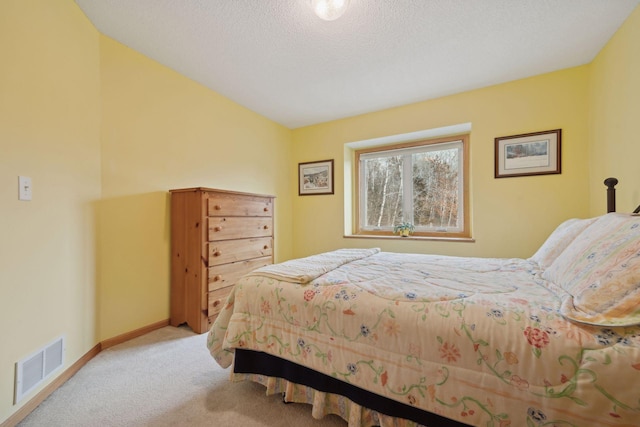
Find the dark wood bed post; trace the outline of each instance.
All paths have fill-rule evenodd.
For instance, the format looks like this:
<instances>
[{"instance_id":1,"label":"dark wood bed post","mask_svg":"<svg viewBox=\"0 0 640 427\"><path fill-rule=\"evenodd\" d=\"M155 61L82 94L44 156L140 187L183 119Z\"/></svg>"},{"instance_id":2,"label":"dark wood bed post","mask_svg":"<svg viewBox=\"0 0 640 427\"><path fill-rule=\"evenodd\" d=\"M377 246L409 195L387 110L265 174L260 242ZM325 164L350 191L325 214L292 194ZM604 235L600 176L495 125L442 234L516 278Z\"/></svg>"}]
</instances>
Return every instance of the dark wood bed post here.
<instances>
[{"instance_id":1,"label":"dark wood bed post","mask_svg":"<svg viewBox=\"0 0 640 427\"><path fill-rule=\"evenodd\" d=\"M604 180L604 184L607 186L607 213L614 212L616 211L616 198L615 191L616 193L615 187L618 183L618 179L611 177Z\"/></svg>"}]
</instances>

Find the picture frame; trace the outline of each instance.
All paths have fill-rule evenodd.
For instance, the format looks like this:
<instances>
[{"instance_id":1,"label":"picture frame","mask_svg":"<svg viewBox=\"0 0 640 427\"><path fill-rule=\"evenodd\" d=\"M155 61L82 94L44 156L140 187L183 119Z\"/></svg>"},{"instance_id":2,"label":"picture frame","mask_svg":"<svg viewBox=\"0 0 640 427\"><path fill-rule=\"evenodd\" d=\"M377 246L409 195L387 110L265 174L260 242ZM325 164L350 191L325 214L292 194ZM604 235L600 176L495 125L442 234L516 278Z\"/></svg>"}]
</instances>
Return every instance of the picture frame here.
<instances>
[{"instance_id":1,"label":"picture frame","mask_svg":"<svg viewBox=\"0 0 640 427\"><path fill-rule=\"evenodd\" d=\"M311 162L299 163L299 195L319 195L334 194L334 159Z\"/></svg>"},{"instance_id":2,"label":"picture frame","mask_svg":"<svg viewBox=\"0 0 640 427\"><path fill-rule=\"evenodd\" d=\"M557 174L561 174L561 129L560 129L494 138L495 139L495 178Z\"/></svg>"}]
</instances>

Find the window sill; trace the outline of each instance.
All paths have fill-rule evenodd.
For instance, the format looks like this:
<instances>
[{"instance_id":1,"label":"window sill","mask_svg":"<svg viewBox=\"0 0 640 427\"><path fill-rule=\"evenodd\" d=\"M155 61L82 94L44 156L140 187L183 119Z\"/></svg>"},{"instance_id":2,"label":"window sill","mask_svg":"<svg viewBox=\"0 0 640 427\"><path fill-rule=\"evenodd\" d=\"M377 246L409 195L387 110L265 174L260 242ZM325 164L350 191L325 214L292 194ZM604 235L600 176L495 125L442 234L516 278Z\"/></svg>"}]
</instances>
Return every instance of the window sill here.
<instances>
[{"instance_id":1,"label":"window sill","mask_svg":"<svg viewBox=\"0 0 640 427\"><path fill-rule=\"evenodd\" d=\"M448 237L426 236L411 236L403 237L395 235L377 235L355 234L350 235L344 235L343 238L353 238L372 239L395 240L404 240L402 241L410 240L433 241L461 242L470 243L475 243L475 239L471 237Z\"/></svg>"}]
</instances>

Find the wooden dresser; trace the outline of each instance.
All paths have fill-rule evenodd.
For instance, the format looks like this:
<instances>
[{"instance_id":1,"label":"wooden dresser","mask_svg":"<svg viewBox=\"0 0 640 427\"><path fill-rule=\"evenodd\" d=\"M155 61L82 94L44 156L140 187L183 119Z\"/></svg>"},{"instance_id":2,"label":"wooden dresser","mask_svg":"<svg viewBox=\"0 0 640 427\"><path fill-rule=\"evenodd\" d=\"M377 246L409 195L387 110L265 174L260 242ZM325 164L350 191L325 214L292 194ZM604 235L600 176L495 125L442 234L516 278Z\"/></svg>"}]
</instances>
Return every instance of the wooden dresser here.
<instances>
[{"instance_id":1,"label":"wooden dresser","mask_svg":"<svg viewBox=\"0 0 640 427\"><path fill-rule=\"evenodd\" d=\"M171 190L171 287L170 322L174 327L186 323L197 333L206 333L223 306L232 286L242 276L252 270L273 263L273 217L274 197L270 196L219 190L201 187Z\"/></svg>"}]
</instances>

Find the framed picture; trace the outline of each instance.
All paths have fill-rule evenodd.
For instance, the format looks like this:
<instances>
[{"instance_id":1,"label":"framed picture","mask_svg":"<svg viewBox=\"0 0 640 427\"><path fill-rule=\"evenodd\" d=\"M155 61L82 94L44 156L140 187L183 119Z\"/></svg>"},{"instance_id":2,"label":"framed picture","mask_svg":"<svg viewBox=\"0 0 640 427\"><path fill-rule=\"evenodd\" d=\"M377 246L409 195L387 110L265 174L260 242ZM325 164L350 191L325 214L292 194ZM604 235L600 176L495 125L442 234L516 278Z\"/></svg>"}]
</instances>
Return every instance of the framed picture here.
<instances>
[{"instance_id":1,"label":"framed picture","mask_svg":"<svg viewBox=\"0 0 640 427\"><path fill-rule=\"evenodd\" d=\"M334 159L314 162L299 163L299 195L311 195L334 194L334 186L333 179L334 175L333 170Z\"/></svg>"},{"instance_id":2,"label":"framed picture","mask_svg":"<svg viewBox=\"0 0 640 427\"><path fill-rule=\"evenodd\" d=\"M526 176L561 173L561 129L495 138L495 178Z\"/></svg>"}]
</instances>

